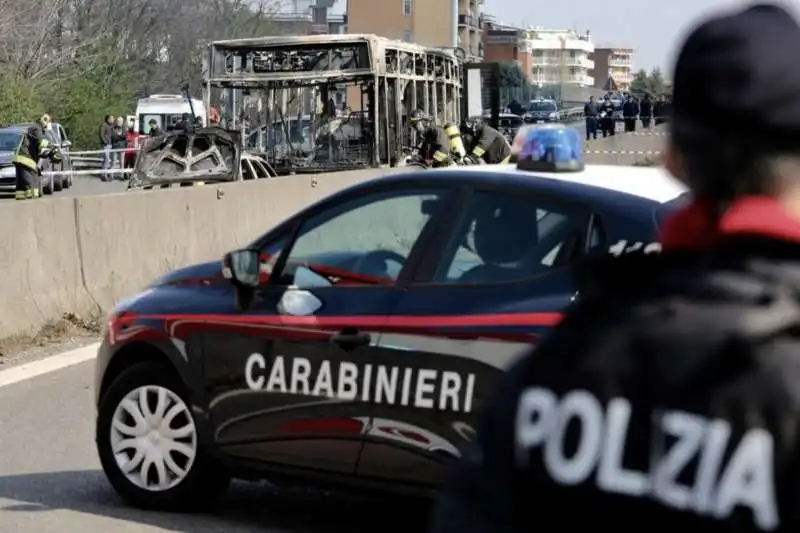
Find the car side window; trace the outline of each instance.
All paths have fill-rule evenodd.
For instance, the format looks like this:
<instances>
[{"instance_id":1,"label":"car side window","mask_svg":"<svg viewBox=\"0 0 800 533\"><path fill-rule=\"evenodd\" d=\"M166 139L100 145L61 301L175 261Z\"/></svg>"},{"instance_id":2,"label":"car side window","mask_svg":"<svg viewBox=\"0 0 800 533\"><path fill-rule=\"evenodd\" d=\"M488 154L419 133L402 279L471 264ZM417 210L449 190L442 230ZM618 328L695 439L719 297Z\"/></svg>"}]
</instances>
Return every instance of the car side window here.
<instances>
[{"instance_id":1,"label":"car side window","mask_svg":"<svg viewBox=\"0 0 800 533\"><path fill-rule=\"evenodd\" d=\"M58 127L60 139L61 144L67 141L68 141L65 131L61 125L59 125Z\"/></svg>"},{"instance_id":2,"label":"car side window","mask_svg":"<svg viewBox=\"0 0 800 533\"><path fill-rule=\"evenodd\" d=\"M473 196L470 205L447 246L432 281L434 283L459 284L481 284L519 281L540 275L567 265L582 250L588 217L582 210L549 201L539 201L509 193L479 192Z\"/></svg>"},{"instance_id":3,"label":"car side window","mask_svg":"<svg viewBox=\"0 0 800 533\"><path fill-rule=\"evenodd\" d=\"M255 179L255 175L249 161L243 158L240 162L242 173L242 178L245 180L251 180Z\"/></svg>"},{"instance_id":4,"label":"car side window","mask_svg":"<svg viewBox=\"0 0 800 533\"><path fill-rule=\"evenodd\" d=\"M432 213L443 197L443 191L426 190L418 191L405 190L373 194L336 206L305 221L288 255L284 269L276 283L284 285L297 285L296 272L301 266L328 279L332 285L361 285L394 284L400 273L406 260Z\"/></svg>"}]
</instances>

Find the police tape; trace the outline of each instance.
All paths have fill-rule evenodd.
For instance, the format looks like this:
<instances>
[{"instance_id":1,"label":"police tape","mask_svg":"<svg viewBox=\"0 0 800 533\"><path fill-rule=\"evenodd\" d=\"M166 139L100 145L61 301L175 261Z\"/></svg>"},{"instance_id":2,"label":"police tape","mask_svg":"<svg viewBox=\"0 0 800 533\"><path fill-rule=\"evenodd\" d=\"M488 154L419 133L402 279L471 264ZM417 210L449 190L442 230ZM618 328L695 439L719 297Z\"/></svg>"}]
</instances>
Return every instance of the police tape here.
<instances>
[{"instance_id":1,"label":"police tape","mask_svg":"<svg viewBox=\"0 0 800 533\"><path fill-rule=\"evenodd\" d=\"M89 155L99 155L121 153L125 152L134 153L136 150L132 148L114 148L116 149L102 150L93 150L71 151L67 152L70 157L79 157Z\"/></svg>"},{"instance_id":2,"label":"police tape","mask_svg":"<svg viewBox=\"0 0 800 533\"><path fill-rule=\"evenodd\" d=\"M100 169L78 170L54 171L45 171L41 172L41 176L53 176L57 175L62 176L92 176L102 174L124 174L133 172L133 169L129 168L123 169Z\"/></svg>"},{"instance_id":3,"label":"police tape","mask_svg":"<svg viewBox=\"0 0 800 533\"><path fill-rule=\"evenodd\" d=\"M647 150L643 151L631 150L585 150L584 153L587 154L592 154L596 155L600 154L617 155L661 155L666 153L661 151L655 151Z\"/></svg>"}]
</instances>

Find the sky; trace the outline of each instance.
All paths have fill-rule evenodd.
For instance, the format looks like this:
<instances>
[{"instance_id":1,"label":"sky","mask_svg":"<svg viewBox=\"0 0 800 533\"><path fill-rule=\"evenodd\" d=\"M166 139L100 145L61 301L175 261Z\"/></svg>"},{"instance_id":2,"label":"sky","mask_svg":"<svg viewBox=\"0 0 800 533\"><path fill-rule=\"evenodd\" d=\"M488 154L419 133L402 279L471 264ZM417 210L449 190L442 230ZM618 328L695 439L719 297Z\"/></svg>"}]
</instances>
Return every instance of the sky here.
<instances>
[{"instance_id":1,"label":"sky","mask_svg":"<svg viewBox=\"0 0 800 533\"><path fill-rule=\"evenodd\" d=\"M494 15L498 21L520 26L542 26L550 28L578 29L579 34L589 30L596 45L609 42L635 48L634 69L659 67L670 79L674 59L683 38L703 15L725 8L745 5L751 2L739 0L628 0L486 0L482 11ZM788 0L783 4L795 9L800 4L800 0Z\"/></svg>"}]
</instances>

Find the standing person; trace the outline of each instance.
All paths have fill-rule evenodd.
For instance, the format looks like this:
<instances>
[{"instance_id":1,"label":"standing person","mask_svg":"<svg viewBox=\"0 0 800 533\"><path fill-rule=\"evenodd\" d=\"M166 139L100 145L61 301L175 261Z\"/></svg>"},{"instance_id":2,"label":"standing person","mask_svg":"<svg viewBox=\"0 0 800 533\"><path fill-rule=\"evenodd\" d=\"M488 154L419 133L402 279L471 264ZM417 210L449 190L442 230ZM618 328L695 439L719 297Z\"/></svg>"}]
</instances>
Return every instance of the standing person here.
<instances>
[{"instance_id":1,"label":"standing person","mask_svg":"<svg viewBox=\"0 0 800 533\"><path fill-rule=\"evenodd\" d=\"M603 137L613 136L615 133L615 129L614 106L607 94L600 106L600 125Z\"/></svg>"},{"instance_id":2,"label":"standing person","mask_svg":"<svg viewBox=\"0 0 800 533\"><path fill-rule=\"evenodd\" d=\"M663 227L663 253L630 252L586 272L594 277L552 335L506 372L484 412L476 439L478 449L464 460L440 501L435 533L509 533L554 527L559 531L606 529L681 531L790 533L800 530L797 502L800 495L800 366L800 153L796 140L800 134L800 77L791 54L765 55L764 50L800 50L800 26L782 6L758 4L708 19L688 36L676 61L670 136L664 160L667 170L690 187L693 199ZM719 128L719 116L724 115L726 128Z\"/></svg>"},{"instance_id":3,"label":"standing person","mask_svg":"<svg viewBox=\"0 0 800 533\"><path fill-rule=\"evenodd\" d=\"M112 158L113 164L113 168L123 168L124 152L127 147L126 131L125 126L125 121L124 117L120 116L116 118L113 130L113 137L112 141L114 153ZM113 174L108 176L113 178Z\"/></svg>"},{"instance_id":4,"label":"standing person","mask_svg":"<svg viewBox=\"0 0 800 533\"><path fill-rule=\"evenodd\" d=\"M654 122L656 126L657 126L666 122L666 100L664 95L660 95L654 107Z\"/></svg>"},{"instance_id":5,"label":"standing person","mask_svg":"<svg viewBox=\"0 0 800 533\"><path fill-rule=\"evenodd\" d=\"M15 151L12 159L16 175L15 200L25 200L40 197L40 180L39 161L44 156L46 151L54 148L45 133L49 129L51 122L49 115L44 114L35 123L28 128Z\"/></svg>"},{"instance_id":6,"label":"standing person","mask_svg":"<svg viewBox=\"0 0 800 533\"><path fill-rule=\"evenodd\" d=\"M629 133L636 131L636 122L639 111L639 106L630 93L626 99L625 103L623 105L623 116L625 131Z\"/></svg>"},{"instance_id":7,"label":"standing person","mask_svg":"<svg viewBox=\"0 0 800 533\"><path fill-rule=\"evenodd\" d=\"M165 132L158 126L158 121L153 118L151 118L148 123L149 127L149 135L152 137L156 137L161 135Z\"/></svg>"},{"instance_id":8,"label":"standing person","mask_svg":"<svg viewBox=\"0 0 800 533\"><path fill-rule=\"evenodd\" d=\"M103 122L100 126L99 131L99 140L101 148L103 151L103 170L107 170L111 168L112 164L112 154L114 130L115 118L113 115L106 115ZM103 174L103 179L105 179L106 174Z\"/></svg>"},{"instance_id":9,"label":"standing person","mask_svg":"<svg viewBox=\"0 0 800 533\"><path fill-rule=\"evenodd\" d=\"M640 104L639 112L642 124L643 129L649 129L650 127L653 115L653 103L651 99L649 94L645 94Z\"/></svg>"},{"instance_id":10,"label":"standing person","mask_svg":"<svg viewBox=\"0 0 800 533\"><path fill-rule=\"evenodd\" d=\"M586 135L586 141L590 141L590 135L592 139L597 139L598 120L599 108L593 95L589 97L589 101L585 103L584 108Z\"/></svg>"}]
</instances>

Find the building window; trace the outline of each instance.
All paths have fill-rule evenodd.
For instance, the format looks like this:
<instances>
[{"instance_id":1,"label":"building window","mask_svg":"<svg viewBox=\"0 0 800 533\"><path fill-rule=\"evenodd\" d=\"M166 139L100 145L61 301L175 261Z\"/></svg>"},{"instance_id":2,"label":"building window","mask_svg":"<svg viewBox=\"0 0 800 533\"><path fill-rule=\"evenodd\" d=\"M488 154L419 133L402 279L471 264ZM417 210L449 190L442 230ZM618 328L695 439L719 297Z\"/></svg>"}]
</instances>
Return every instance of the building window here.
<instances>
[{"instance_id":1,"label":"building window","mask_svg":"<svg viewBox=\"0 0 800 533\"><path fill-rule=\"evenodd\" d=\"M402 36L402 40L405 42L412 42L413 40L412 32L409 30L404 30Z\"/></svg>"},{"instance_id":2,"label":"building window","mask_svg":"<svg viewBox=\"0 0 800 533\"><path fill-rule=\"evenodd\" d=\"M411 16L413 9L413 0L403 0L403 15L406 16Z\"/></svg>"}]
</instances>

